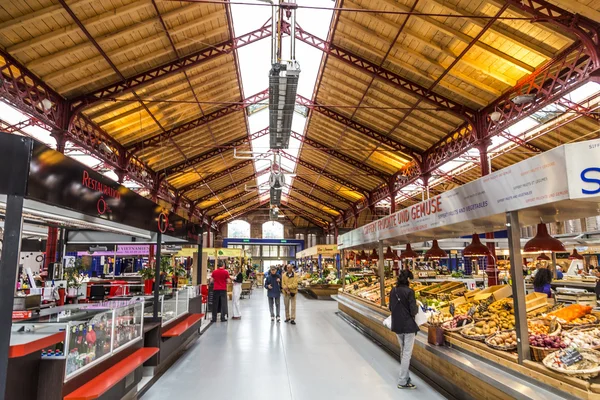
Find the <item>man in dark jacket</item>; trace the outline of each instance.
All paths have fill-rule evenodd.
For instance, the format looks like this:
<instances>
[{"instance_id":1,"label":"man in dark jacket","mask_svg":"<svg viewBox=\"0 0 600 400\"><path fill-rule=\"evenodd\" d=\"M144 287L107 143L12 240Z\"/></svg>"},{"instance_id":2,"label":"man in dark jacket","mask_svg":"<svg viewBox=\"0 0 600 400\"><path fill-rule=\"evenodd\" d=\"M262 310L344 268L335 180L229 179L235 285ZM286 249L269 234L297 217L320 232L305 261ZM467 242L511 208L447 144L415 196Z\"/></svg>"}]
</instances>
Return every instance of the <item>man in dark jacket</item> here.
<instances>
[{"instance_id":1,"label":"man in dark jacket","mask_svg":"<svg viewBox=\"0 0 600 400\"><path fill-rule=\"evenodd\" d=\"M411 383L409 372L410 361L416 335L419 330L419 328L415 321L415 317L419 311L414 292L409 286L409 275L410 271L402 270L398 278L397 285L392 290L390 294L389 306L392 316L392 331L396 333L400 344L401 360L400 372L398 382L398 388L403 389L414 389L416 386Z\"/></svg>"},{"instance_id":2,"label":"man in dark jacket","mask_svg":"<svg viewBox=\"0 0 600 400\"><path fill-rule=\"evenodd\" d=\"M277 268L273 265L270 270L270 274L265 278L265 282L264 286L268 289L268 297L270 313L271 317L271 321L274 321L276 316L278 324L280 321L280 307L281 285L281 276L277 272ZM273 308L275 304L276 313L275 315Z\"/></svg>"}]
</instances>

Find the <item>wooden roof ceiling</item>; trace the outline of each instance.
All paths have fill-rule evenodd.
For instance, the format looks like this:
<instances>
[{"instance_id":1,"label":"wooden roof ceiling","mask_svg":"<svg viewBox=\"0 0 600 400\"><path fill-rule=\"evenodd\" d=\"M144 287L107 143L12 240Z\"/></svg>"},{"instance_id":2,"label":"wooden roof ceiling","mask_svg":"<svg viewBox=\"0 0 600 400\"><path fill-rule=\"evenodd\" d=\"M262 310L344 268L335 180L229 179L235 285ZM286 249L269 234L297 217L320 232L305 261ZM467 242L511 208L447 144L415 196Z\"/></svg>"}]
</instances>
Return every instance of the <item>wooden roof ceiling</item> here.
<instances>
[{"instance_id":1,"label":"wooden roof ceiling","mask_svg":"<svg viewBox=\"0 0 600 400\"><path fill-rule=\"evenodd\" d=\"M217 221L230 220L264 203L256 192L245 192L245 187L257 184L254 164L234 159L232 147L249 150L247 116L238 67L236 51L209 52L234 39L229 6L210 3L157 0L5 0L0 3L0 47L65 98L74 101L78 109L154 171L163 173L175 195L183 195ZM492 20L478 17L531 17L499 0L337 0L337 6L354 10L377 10L381 13L335 11L329 36L330 47L356 55L380 71L418 85L462 110L479 110L493 102L523 79L576 41L575 37L550 25L519 19ZM284 196L284 213L300 226L331 222L352 204L392 178L403 167L464 123L461 114L424 100L407 89L348 60L330 54L323 58L311 104L324 106L328 112L311 109L305 131L296 172L289 196ZM598 121L584 116L530 143L543 151L565 142L588 138L581 134L598 130ZM588 0L551 0L554 4L600 22L600 5ZM493 159L494 168L504 168L533 154L519 146ZM439 191L480 177L478 168L471 168L431 189ZM177 64L197 54L202 54L188 68ZM470 16L466 18L451 18L431 15L452 13ZM399 202L403 207L419 199L402 197ZM107 97L97 95L113 87L117 88ZM417 16L385 12L418 12ZM129 80L132 86L114 85Z\"/></svg>"}]
</instances>

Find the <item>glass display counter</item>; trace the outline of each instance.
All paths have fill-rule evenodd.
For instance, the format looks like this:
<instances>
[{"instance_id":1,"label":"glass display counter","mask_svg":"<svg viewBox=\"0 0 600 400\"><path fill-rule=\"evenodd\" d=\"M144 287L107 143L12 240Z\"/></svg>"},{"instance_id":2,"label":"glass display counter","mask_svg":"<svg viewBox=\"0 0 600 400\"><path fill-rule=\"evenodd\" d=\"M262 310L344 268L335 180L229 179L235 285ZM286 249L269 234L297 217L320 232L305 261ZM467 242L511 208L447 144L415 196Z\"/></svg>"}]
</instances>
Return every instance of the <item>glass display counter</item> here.
<instances>
[{"instance_id":1,"label":"glass display counter","mask_svg":"<svg viewBox=\"0 0 600 400\"><path fill-rule=\"evenodd\" d=\"M169 293L159 295L159 311L158 315L162 320L162 327L173 320L189 312L189 300L197 296L198 290L194 287L185 287L174 290ZM144 317L153 317L153 306L151 305L146 308Z\"/></svg>"},{"instance_id":2,"label":"glass display counter","mask_svg":"<svg viewBox=\"0 0 600 400\"><path fill-rule=\"evenodd\" d=\"M136 342L142 338L143 326L144 302L134 302L124 305L111 302L99 303L101 304L84 305L18 323L12 323L12 335L35 335L65 332L65 340L43 350L42 359L57 359L66 360L65 382L87 370L93 365Z\"/></svg>"}]
</instances>

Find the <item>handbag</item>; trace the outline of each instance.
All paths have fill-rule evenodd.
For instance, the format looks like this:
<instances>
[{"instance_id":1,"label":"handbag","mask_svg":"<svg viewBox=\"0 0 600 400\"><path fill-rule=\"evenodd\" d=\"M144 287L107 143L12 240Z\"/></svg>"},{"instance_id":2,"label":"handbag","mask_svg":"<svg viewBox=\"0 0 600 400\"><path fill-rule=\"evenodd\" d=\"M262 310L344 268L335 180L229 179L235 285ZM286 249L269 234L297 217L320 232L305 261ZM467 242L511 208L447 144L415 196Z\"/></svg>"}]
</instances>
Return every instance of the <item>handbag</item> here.
<instances>
[{"instance_id":1,"label":"handbag","mask_svg":"<svg viewBox=\"0 0 600 400\"><path fill-rule=\"evenodd\" d=\"M426 323L427 323L429 316L424 310L423 312L423 305L421 302L417 302L418 308L418 312L414 319L417 326L420 326Z\"/></svg>"},{"instance_id":2,"label":"handbag","mask_svg":"<svg viewBox=\"0 0 600 400\"><path fill-rule=\"evenodd\" d=\"M383 325L387 328L391 330L392 328L392 317L391 315L389 316L383 320Z\"/></svg>"}]
</instances>

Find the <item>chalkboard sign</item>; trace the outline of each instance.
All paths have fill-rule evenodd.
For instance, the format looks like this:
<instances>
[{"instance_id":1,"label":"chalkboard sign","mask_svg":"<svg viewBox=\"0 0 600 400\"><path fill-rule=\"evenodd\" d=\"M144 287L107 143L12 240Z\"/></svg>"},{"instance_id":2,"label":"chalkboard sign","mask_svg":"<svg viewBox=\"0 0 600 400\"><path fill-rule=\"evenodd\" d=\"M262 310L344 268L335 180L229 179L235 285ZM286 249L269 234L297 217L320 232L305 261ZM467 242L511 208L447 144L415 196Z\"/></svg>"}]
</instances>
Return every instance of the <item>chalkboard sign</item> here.
<instances>
[{"instance_id":1,"label":"chalkboard sign","mask_svg":"<svg viewBox=\"0 0 600 400\"><path fill-rule=\"evenodd\" d=\"M213 285L211 284L209 284L208 289L207 306L207 310L212 312L212 310L214 302L214 294Z\"/></svg>"},{"instance_id":2,"label":"chalkboard sign","mask_svg":"<svg viewBox=\"0 0 600 400\"><path fill-rule=\"evenodd\" d=\"M560 361L567 367L579 362L583 360L583 356L574 348L570 348L565 350L564 354L560 357Z\"/></svg>"}]
</instances>

